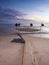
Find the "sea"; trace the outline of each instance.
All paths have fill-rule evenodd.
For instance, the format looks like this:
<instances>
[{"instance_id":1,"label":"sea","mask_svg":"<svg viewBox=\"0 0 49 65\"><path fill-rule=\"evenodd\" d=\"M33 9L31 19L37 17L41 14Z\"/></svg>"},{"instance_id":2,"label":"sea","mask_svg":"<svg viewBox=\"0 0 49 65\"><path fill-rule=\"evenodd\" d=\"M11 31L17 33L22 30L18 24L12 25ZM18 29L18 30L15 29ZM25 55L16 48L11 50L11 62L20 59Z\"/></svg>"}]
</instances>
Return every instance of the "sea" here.
<instances>
[{"instance_id":1,"label":"sea","mask_svg":"<svg viewBox=\"0 0 49 65\"><path fill-rule=\"evenodd\" d=\"M0 35L5 35L12 34L16 32L16 29L14 24L0 24Z\"/></svg>"},{"instance_id":2,"label":"sea","mask_svg":"<svg viewBox=\"0 0 49 65\"><path fill-rule=\"evenodd\" d=\"M15 34L17 31L15 25L16 24L0 24L0 37L2 35ZM35 26L33 27L40 28L40 31L38 32L36 31L35 33L31 32L29 33L31 34L27 34L31 36L40 37L49 38L49 26ZM23 33L23 31L19 31L19 33Z\"/></svg>"}]
</instances>

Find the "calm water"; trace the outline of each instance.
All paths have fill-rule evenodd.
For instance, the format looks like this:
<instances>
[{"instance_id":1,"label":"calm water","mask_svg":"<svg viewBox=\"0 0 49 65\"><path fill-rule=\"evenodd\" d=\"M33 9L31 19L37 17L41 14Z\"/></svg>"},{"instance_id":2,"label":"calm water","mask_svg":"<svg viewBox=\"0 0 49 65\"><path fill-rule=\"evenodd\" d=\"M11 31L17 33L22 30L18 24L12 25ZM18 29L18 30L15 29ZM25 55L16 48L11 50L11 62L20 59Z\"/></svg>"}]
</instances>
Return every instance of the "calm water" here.
<instances>
[{"instance_id":1,"label":"calm water","mask_svg":"<svg viewBox=\"0 0 49 65\"><path fill-rule=\"evenodd\" d=\"M15 26L14 24L0 24L0 35L12 34L13 33L16 31Z\"/></svg>"},{"instance_id":2,"label":"calm water","mask_svg":"<svg viewBox=\"0 0 49 65\"><path fill-rule=\"evenodd\" d=\"M40 29L39 33L34 34L30 34L30 36L41 37L45 38L49 38L49 27L47 26L45 27L41 27L41 31Z\"/></svg>"},{"instance_id":3,"label":"calm water","mask_svg":"<svg viewBox=\"0 0 49 65\"><path fill-rule=\"evenodd\" d=\"M0 24L0 35L3 35L16 33L16 29L14 24ZM41 27L41 30L39 32L41 33L33 34L28 34L32 36L44 37L49 38L49 27L45 26L47 27ZM37 28L40 28L38 25Z\"/></svg>"}]
</instances>

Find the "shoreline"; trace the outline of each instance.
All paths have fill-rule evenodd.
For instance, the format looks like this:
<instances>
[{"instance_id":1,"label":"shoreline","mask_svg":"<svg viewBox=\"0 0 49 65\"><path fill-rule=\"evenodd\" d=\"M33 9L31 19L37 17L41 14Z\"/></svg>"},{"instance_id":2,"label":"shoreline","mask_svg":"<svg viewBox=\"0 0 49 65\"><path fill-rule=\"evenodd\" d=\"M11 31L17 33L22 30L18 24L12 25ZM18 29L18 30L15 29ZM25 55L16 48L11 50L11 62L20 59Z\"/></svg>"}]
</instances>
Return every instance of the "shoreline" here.
<instances>
[{"instance_id":1,"label":"shoreline","mask_svg":"<svg viewBox=\"0 0 49 65\"><path fill-rule=\"evenodd\" d=\"M48 35L49 33L44 33L45 32L41 33L33 33L35 32L31 33L26 32L28 33L23 32L25 33L19 33L22 35L26 35L32 37L33 37L37 38L35 37L40 38L44 38L49 39L49 36ZM7 36L14 36L14 35L18 36L17 33L13 33L11 34L6 34L0 35L0 37Z\"/></svg>"}]
</instances>

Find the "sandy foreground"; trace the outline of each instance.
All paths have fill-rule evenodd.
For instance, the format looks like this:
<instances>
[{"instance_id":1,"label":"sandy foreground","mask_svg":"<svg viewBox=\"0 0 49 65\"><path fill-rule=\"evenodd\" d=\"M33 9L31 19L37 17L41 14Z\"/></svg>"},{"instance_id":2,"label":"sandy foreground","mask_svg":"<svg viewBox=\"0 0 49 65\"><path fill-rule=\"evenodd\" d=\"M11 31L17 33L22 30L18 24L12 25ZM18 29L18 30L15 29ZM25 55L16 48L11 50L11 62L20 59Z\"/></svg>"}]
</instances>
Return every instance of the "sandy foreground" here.
<instances>
[{"instance_id":1,"label":"sandy foreground","mask_svg":"<svg viewBox=\"0 0 49 65\"><path fill-rule=\"evenodd\" d=\"M24 45L24 43L20 43L20 40L17 39L20 39L19 36L15 35L9 35L7 36L0 36L0 65L49 65L49 39L36 37L32 37L27 35L22 35L23 39L24 37L25 43ZM12 41L14 40L19 40L17 41Z\"/></svg>"}]
</instances>

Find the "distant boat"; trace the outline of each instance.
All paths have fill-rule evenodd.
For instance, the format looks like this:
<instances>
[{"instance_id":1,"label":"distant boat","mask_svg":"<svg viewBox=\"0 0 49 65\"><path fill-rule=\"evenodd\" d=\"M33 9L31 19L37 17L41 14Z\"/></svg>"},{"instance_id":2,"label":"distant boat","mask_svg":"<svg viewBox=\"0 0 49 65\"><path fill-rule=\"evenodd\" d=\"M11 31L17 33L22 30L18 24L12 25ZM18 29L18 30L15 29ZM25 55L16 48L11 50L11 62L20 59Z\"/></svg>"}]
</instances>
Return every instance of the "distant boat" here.
<instances>
[{"instance_id":1,"label":"distant boat","mask_svg":"<svg viewBox=\"0 0 49 65\"><path fill-rule=\"evenodd\" d=\"M30 24L31 28L33 25L31 22Z\"/></svg>"},{"instance_id":2,"label":"distant boat","mask_svg":"<svg viewBox=\"0 0 49 65\"><path fill-rule=\"evenodd\" d=\"M15 26L20 26L20 23L16 23Z\"/></svg>"},{"instance_id":3,"label":"distant boat","mask_svg":"<svg viewBox=\"0 0 49 65\"><path fill-rule=\"evenodd\" d=\"M41 22L41 26L44 26L43 22L42 24Z\"/></svg>"}]
</instances>

